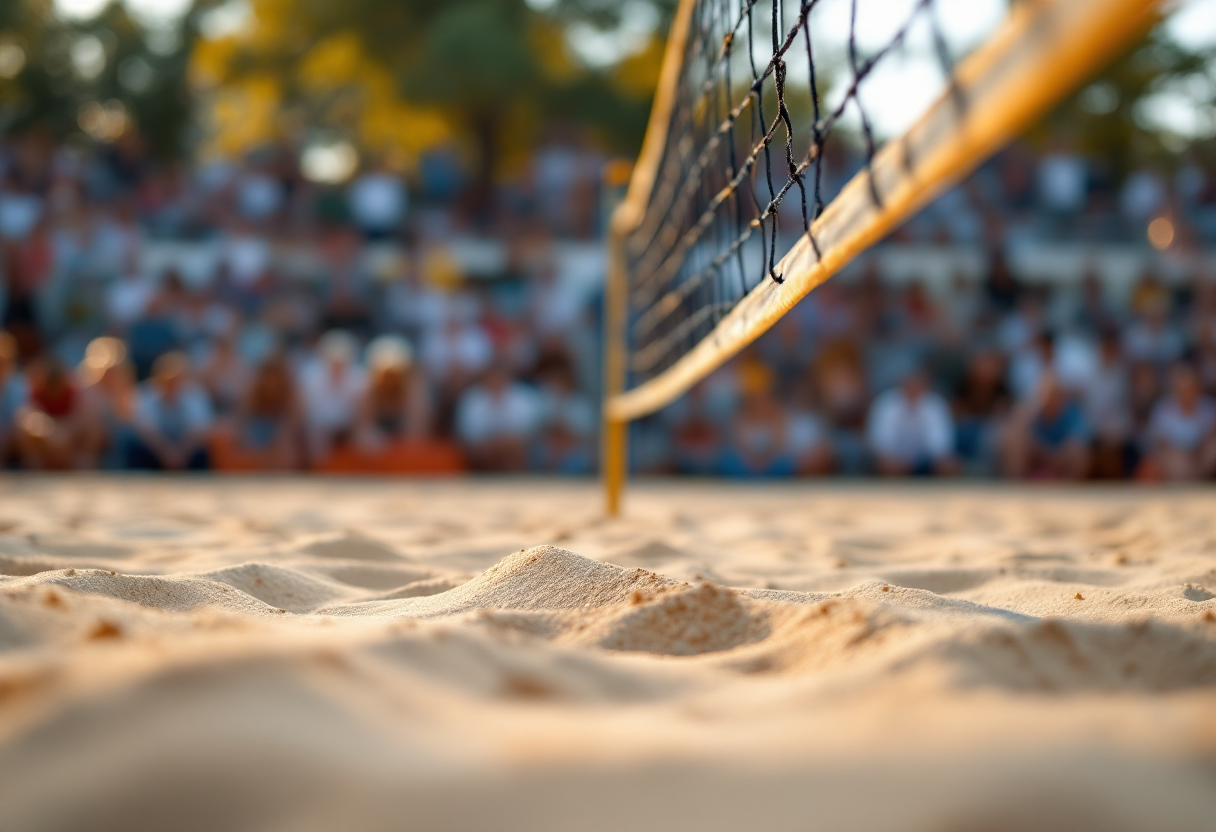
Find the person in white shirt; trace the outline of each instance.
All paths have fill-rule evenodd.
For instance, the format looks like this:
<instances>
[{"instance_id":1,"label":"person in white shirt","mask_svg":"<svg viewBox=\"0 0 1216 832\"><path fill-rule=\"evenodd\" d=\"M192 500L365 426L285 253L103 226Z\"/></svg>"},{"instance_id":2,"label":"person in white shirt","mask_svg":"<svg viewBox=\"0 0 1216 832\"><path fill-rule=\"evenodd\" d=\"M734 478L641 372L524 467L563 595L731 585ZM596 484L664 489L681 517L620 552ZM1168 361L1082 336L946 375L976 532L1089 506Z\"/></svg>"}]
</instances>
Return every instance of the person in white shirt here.
<instances>
[{"instance_id":1,"label":"person in white shirt","mask_svg":"<svg viewBox=\"0 0 1216 832\"><path fill-rule=\"evenodd\" d=\"M1127 367L1123 359L1118 332L1112 328L1101 332L1094 369L1078 388L1079 400L1092 435L1092 474L1097 479L1121 479L1128 475L1134 458L1133 433L1133 416L1129 403L1129 380Z\"/></svg>"},{"instance_id":2,"label":"person in white shirt","mask_svg":"<svg viewBox=\"0 0 1216 832\"><path fill-rule=\"evenodd\" d=\"M593 440L596 428L596 411L591 401L578 390L573 369L566 360L554 363L540 374L540 388L537 398L540 420L539 435L536 445L536 462L546 470L564 473L591 473L595 463L595 450Z\"/></svg>"},{"instance_id":3,"label":"person in white shirt","mask_svg":"<svg viewBox=\"0 0 1216 832\"><path fill-rule=\"evenodd\" d=\"M133 263L107 290L106 305L110 321L120 329L124 329L144 315L158 292L155 281L142 274Z\"/></svg>"},{"instance_id":4,"label":"person in white shirt","mask_svg":"<svg viewBox=\"0 0 1216 832\"><path fill-rule=\"evenodd\" d=\"M222 247L222 262L232 286L240 292L252 292L265 277L271 266L274 254L271 244L265 236L256 233L246 224L236 224L229 231Z\"/></svg>"},{"instance_id":5,"label":"person in white shirt","mask_svg":"<svg viewBox=\"0 0 1216 832\"><path fill-rule=\"evenodd\" d=\"M301 397L303 402L308 449L313 462L323 460L336 446L349 440L355 424L359 405L365 394L367 383L366 373L355 361L357 345L353 336L343 330L330 330L318 340L315 358L304 367L300 376Z\"/></svg>"},{"instance_id":6,"label":"person in white shirt","mask_svg":"<svg viewBox=\"0 0 1216 832\"><path fill-rule=\"evenodd\" d=\"M248 170L236 182L236 200L238 209L243 217L257 221L269 219L282 207L285 197L283 186L278 180L264 171L256 170Z\"/></svg>"},{"instance_id":7,"label":"person in white shirt","mask_svg":"<svg viewBox=\"0 0 1216 832\"><path fill-rule=\"evenodd\" d=\"M1084 209L1087 194L1088 176L1085 161L1082 157L1063 146L1044 156L1040 162L1037 174L1039 192L1043 206L1053 213L1071 215L1077 213Z\"/></svg>"},{"instance_id":8,"label":"person in white shirt","mask_svg":"<svg viewBox=\"0 0 1216 832\"><path fill-rule=\"evenodd\" d=\"M1154 407L1147 429L1148 461L1155 475L1174 480L1192 480L1210 476L1216 469L1216 402L1202 394L1199 378L1193 367L1184 364L1176 367L1171 375L1171 393Z\"/></svg>"},{"instance_id":9,"label":"person in white shirt","mask_svg":"<svg viewBox=\"0 0 1216 832\"><path fill-rule=\"evenodd\" d=\"M438 327L433 328L424 335L421 361L429 378L437 380L441 397L449 402L487 369L495 358L494 346L484 329L477 323L450 316Z\"/></svg>"},{"instance_id":10,"label":"person in white shirt","mask_svg":"<svg viewBox=\"0 0 1216 832\"><path fill-rule=\"evenodd\" d=\"M347 198L352 217L368 239L375 240L385 239L392 236L404 219L407 208L407 192L401 179L386 169L371 170L355 179L348 189Z\"/></svg>"},{"instance_id":11,"label":"person in white shirt","mask_svg":"<svg viewBox=\"0 0 1216 832\"><path fill-rule=\"evenodd\" d=\"M189 361L182 352L169 352L157 359L148 382L141 386L136 403L135 430L139 440L128 454L130 467L158 470L206 470L209 466L207 444L213 421L213 411L206 392L189 378Z\"/></svg>"},{"instance_id":12,"label":"person in white shirt","mask_svg":"<svg viewBox=\"0 0 1216 832\"><path fill-rule=\"evenodd\" d=\"M1125 331L1123 339L1123 350L1130 360L1153 363L1159 367L1163 367L1180 358L1185 348L1184 340L1178 329L1170 324L1167 303L1163 298L1148 302L1142 313Z\"/></svg>"},{"instance_id":13,"label":"person in white shirt","mask_svg":"<svg viewBox=\"0 0 1216 832\"><path fill-rule=\"evenodd\" d=\"M879 473L886 475L919 475L952 473L956 467L953 453L954 443L954 429L949 407L943 398L929 389L927 381L922 372L914 371L905 377L900 384L877 397L870 410L867 423L867 436Z\"/></svg>"},{"instance_id":14,"label":"person in white shirt","mask_svg":"<svg viewBox=\"0 0 1216 832\"><path fill-rule=\"evenodd\" d=\"M1050 332L1041 332L1034 335L1026 345L1012 354L1009 364L1008 384L1016 400L1022 401L1031 397L1037 389L1043 373L1053 368L1055 361L1055 338Z\"/></svg>"},{"instance_id":15,"label":"person in white shirt","mask_svg":"<svg viewBox=\"0 0 1216 832\"><path fill-rule=\"evenodd\" d=\"M526 466L530 445L540 426L540 408L537 395L527 386L513 380L503 366L495 365L487 372L482 381L466 390L457 402L456 434L473 468L481 470L518 471Z\"/></svg>"}]
</instances>

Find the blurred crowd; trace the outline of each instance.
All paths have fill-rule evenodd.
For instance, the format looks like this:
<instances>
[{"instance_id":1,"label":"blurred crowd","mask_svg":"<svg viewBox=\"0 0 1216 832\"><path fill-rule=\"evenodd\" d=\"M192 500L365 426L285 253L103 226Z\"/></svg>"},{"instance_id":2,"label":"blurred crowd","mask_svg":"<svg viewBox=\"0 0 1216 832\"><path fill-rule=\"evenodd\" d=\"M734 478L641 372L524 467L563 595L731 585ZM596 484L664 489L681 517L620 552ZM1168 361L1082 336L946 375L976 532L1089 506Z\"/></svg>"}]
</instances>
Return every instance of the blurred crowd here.
<instances>
[{"instance_id":1,"label":"blurred crowd","mask_svg":"<svg viewBox=\"0 0 1216 832\"><path fill-rule=\"evenodd\" d=\"M517 177L501 184L491 210L473 200L456 153L429 154L408 177L373 159L342 184L323 185L304 177L290 154L271 150L235 163L157 164L132 134L102 148L64 148L35 135L0 142L0 468L376 472L535 471L588 474L597 468L602 258L570 255L596 251L608 200L603 159L590 143L562 135L536 149ZM1037 155L1017 146L895 234L895 241L982 246L991 253L981 276L925 281L887 281L873 258L817 290L750 349L672 406L634 426L630 451L637 471L740 476L953 474L1070 479L1198 479L1216 476L1216 280L1200 268L1179 282L1146 271L1130 293L1115 293L1094 273L1054 284L1015 274L1000 251L1064 238L1198 249L1216 243L1216 181L1190 160L1174 175L1144 169L1117 181L1062 147Z\"/></svg>"},{"instance_id":2,"label":"blurred crowd","mask_svg":"<svg viewBox=\"0 0 1216 832\"><path fill-rule=\"evenodd\" d=\"M595 279L579 281L556 237L599 255L595 236L602 157L576 143L540 148L516 186L499 197L512 209L488 222L460 198L459 167L442 153L425 159L411 190L402 176L374 162L339 186L310 182L279 153L256 154L238 165L163 166L150 160L136 141L116 143L100 152L78 153L33 137L0 145L0 463L25 469L316 470L359 473L482 470L590 472L596 467L598 351Z\"/></svg>"},{"instance_id":3,"label":"blurred crowd","mask_svg":"<svg viewBox=\"0 0 1216 832\"><path fill-rule=\"evenodd\" d=\"M961 475L1067 480L1097 479L1196 480L1216 476L1216 280L1210 273L1168 284L1152 273L1145 274L1126 298L1114 299L1093 273L1065 285L1019 281L999 255L993 255L981 280L955 279L934 293L917 280L892 287L871 267L824 284L781 320L772 332L705 381L677 405L643 422L635 443L641 467L698 474L785 476L798 474Z\"/></svg>"},{"instance_id":4,"label":"blurred crowd","mask_svg":"<svg viewBox=\"0 0 1216 832\"><path fill-rule=\"evenodd\" d=\"M1038 153L1023 143L1015 143L978 170L962 185L948 192L892 236L900 241L998 245L1009 248L1064 242L1098 244L1148 244L1157 249L1216 246L1216 173L1196 152L1179 154L1171 171L1146 160L1119 175L1112 168L1112 160L1083 154L1062 138ZM846 175L857 166L842 159L835 168Z\"/></svg>"}]
</instances>

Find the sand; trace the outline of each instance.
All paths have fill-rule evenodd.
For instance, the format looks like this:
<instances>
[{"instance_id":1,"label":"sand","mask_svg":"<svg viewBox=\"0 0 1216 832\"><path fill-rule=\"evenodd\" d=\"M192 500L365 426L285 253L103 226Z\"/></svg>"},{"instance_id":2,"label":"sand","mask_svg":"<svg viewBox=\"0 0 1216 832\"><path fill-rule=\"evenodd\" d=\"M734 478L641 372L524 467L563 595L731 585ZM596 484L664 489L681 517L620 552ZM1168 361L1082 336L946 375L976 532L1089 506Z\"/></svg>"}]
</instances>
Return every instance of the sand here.
<instances>
[{"instance_id":1,"label":"sand","mask_svg":"<svg viewBox=\"0 0 1216 832\"><path fill-rule=\"evenodd\" d=\"M626 519L605 522L593 484L546 481L416 482L319 480L14 478L0 480L0 832L35 830L935 830L1216 830L1216 496L1210 491L1008 489L970 485L927 486L643 484L632 490Z\"/></svg>"}]
</instances>

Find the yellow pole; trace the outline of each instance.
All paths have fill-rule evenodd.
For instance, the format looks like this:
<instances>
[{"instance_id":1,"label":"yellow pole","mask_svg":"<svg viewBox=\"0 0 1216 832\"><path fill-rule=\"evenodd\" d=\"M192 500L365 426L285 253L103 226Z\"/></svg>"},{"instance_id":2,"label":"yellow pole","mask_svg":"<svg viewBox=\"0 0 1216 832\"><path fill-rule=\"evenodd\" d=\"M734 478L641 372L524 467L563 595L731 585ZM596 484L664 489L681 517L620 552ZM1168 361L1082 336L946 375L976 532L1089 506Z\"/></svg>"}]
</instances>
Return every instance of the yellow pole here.
<instances>
[{"instance_id":1,"label":"yellow pole","mask_svg":"<svg viewBox=\"0 0 1216 832\"><path fill-rule=\"evenodd\" d=\"M624 252L625 238L641 223L665 149L673 106L678 90L683 63L683 54L694 8L698 0L679 0L667 41L663 63L642 147L623 202L613 211L608 238L608 263L605 299L605 337L603 430L601 460L607 514L611 517L618 516L627 472L627 428L630 419L610 414L609 404L624 392L626 369L626 329L628 325L628 275Z\"/></svg>"},{"instance_id":2,"label":"yellow pole","mask_svg":"<svg viewBox=\"0 0 1216 832\"><path fill-rule=\"evenodd\" d=\"M603 453L604 462L603 479L605 495L605 506L607 517L619 517L626 470L626 432L628 423L615 420L604 420Z\"/></svg>"},{"instance_id":3,"label":"yellow pole","mask_svg":"<svg viewBox=\"0 0 1216 832\"><path fill-rule=\"evenodd\" d=\"M623 236L613 223L608 242L608 263L605 291L604 324L605 342L604 377L605 402L611 401L623 391L625 383L627 296L627 276L624 261ZM605 407L603 418L601 464L606 513L610 517L617 517L620 512L622 494L627 471L627 421L610 417Z\"/></svg>"}]
</instances>

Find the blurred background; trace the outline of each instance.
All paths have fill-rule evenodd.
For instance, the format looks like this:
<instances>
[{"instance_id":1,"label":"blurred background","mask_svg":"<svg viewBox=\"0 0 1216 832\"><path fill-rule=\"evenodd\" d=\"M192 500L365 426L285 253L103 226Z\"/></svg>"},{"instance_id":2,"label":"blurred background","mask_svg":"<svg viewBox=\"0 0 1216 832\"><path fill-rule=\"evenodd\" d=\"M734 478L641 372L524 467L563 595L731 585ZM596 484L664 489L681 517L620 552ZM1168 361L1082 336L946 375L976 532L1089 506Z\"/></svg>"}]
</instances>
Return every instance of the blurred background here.
<instances>
[{"instance_id":1,"label":"blurred background","mask_svg":"<svg viewBox=\"0 0 1216 832\"><path fill-rule=\"evenodd\" d=\"M526 471L588 474L597 469L605 223L627 182L645 127L674 0L6 0L0 17L0 468L424 473ZM631 461L635 472L736 476L900 475L1165 480L1216 477L1216 2L1195 0L1146 34L1139 46L972 176L810 296L755 345L673 406L632 426ZM895 135L942 85L912 46L862 96L880 133ZM952 49L962 55L998 23L1006 2L939 2ZM846 135L827 162L830 192L849 178L864 157ZM868 20L898 19L901 0L873 0Z\"/></svg>"}]
</instances>

